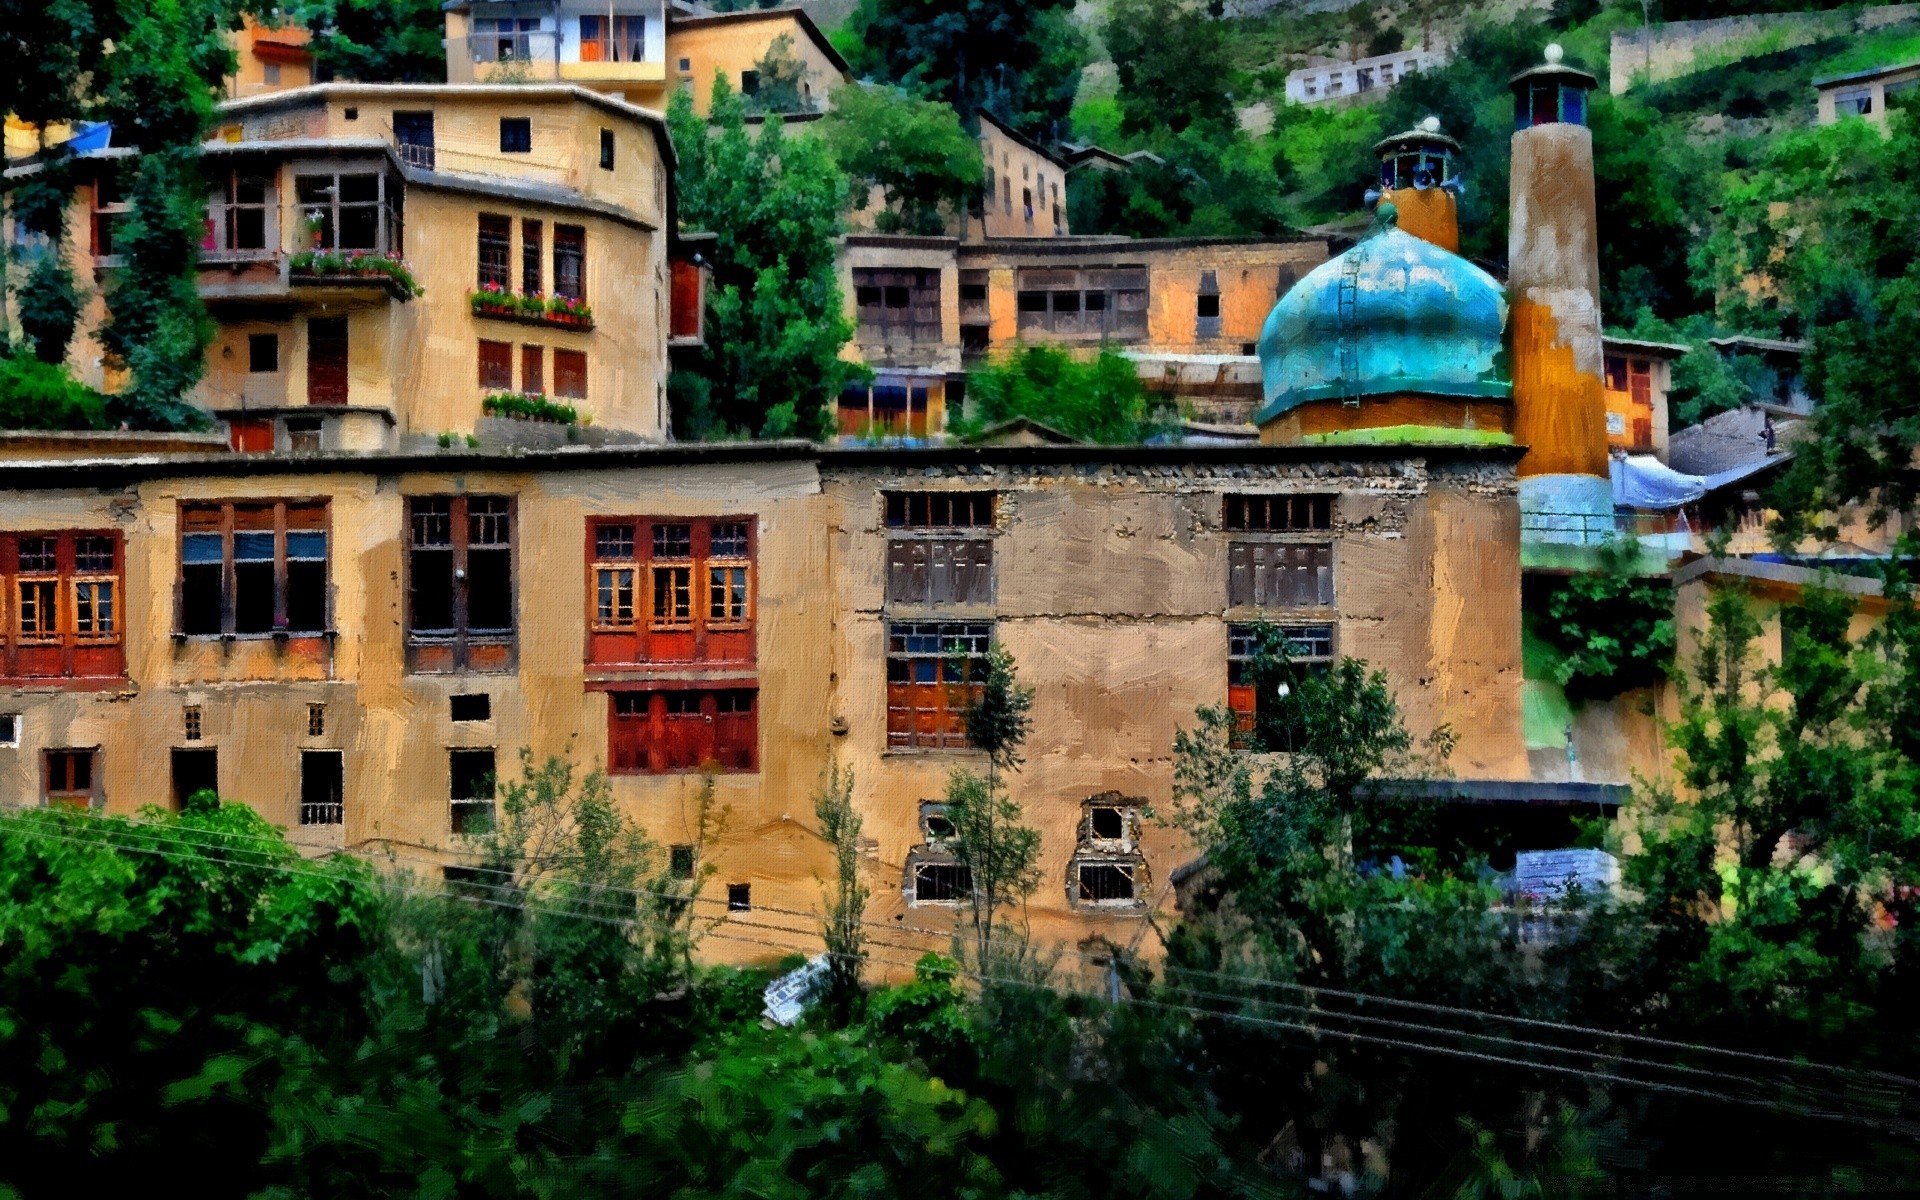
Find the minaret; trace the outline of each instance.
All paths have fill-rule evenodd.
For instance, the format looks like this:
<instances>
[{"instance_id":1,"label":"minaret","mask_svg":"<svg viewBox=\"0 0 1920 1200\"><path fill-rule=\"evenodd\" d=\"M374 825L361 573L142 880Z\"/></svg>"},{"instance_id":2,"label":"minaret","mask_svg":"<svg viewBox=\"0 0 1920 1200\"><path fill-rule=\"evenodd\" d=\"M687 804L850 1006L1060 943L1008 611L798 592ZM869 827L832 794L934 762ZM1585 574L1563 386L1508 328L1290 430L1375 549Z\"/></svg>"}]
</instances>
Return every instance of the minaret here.
<instances>
[{"instance_id":1,"label":"minaret","mask_svg":"<svg viewBox=\"0 0 1920 1200\"><path fill-rule=\"evenodd\" d=\"M1509 276L1510 336L1515 442L1529 447L1518 468L1524 541L1596 544L1611 535L1613 513L1604 404L1596 204L1591 130L1586 127L1587 95L1598 83L1592 75L1563 64L1561 47L1548 45L1543 64L1511 78L1517 114L1511 144Z\"/></svg>"},{"instance_id":2,"label":"minaret","mask_svg":"<svg viewBox=\"0 0 1920 1200\"><path fill-rule=\"evenodd\" d=\"M1456 254L1459 249L1457 194L1463 188L1457 172L1458 142L1441 133L1438 119L1429 115L1414 128L1381 140L1374 147L1380 166L1379 192L1369 198L1370 205L1376 199L1391 202L1396 208L1399 228Z\"/></svg>"}]
</instances>

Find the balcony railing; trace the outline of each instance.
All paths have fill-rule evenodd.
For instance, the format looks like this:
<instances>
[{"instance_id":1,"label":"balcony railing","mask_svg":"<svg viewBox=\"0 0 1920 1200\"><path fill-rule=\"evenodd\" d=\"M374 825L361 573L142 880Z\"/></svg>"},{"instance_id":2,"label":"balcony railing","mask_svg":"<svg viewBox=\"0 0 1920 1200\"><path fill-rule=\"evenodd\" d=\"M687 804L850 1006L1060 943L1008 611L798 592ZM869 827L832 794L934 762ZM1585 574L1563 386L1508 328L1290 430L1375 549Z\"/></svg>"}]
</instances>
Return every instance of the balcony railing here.
<instances>
[{"instance_id":1,"label":"balcony railing","mask_svg":"<svg viewBox=\"0 0 1920 1200\"><path fill-rule=\"evenodd\" d=\"M459 38L447 39L449 83L508 81L520 79L553 80L559 78L559 35L551 30L508 33L477 33Z\"/></svg>"}]
</instances>

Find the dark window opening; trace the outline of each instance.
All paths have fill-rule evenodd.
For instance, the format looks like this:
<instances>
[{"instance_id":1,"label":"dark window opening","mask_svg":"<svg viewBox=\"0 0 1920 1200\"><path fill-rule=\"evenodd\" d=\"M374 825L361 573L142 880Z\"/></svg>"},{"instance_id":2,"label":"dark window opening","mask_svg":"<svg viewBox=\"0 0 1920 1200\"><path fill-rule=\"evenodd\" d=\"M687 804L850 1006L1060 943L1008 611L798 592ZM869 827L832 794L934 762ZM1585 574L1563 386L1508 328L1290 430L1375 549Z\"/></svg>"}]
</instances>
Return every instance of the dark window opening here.
<instances>
[{"instance_id":1,"label":"dark window opening","mask_svg":"<svg viewBox=\"0 0 1920 1200\"><path fill-rule=\"evenodd\" d=\"M1104 840L1120 840L1126 836L1126 818L1124 810L1114 807L1095 807L1090 810L1089 819L1089 832L1092 837Z\"/></svg>"},{"instance_id":2,"label":"dark window opening","mask_svg":"<svg viewBox=\"0 0 1920 1200\"><path fill-rule=\"evenodd\" d=\"M95 750L47 750L45 757L46 787L43 799L49 807L88 808L93 802L95 771Z\"/></svg>"},{"instance_id":3,"label":"dark window opening","mask_svg":"<svg viewBox=\"0 0 1920 1200\"><path fill-rule=\"evenodd\" d=\"M171 752L172 798L175 811L184 810L189 800L202 791L218 793L217 750L212 748L188 749L175 748Z\"/></svg>"},{"instance_id":4,"label":"dark window opening","mask_svg":"<svg viewBox=\"0 0 1920 1200\"><path fill-rule=\"evenodd\" d=\"M585 252L586 230L581 226L556 224L553 231L553 290L555 295L578 300L585 300Z\"/></svg>"},{"instance_id":5,"label":"dark window opening","mask_svg":"<svg viewBox=\"0 0 1920 1200\"><path fill-rule=\"evenodd\" d=\"M677 879L690 879L694 876L696 868L695 846L688 844L676 844L669 847L669 872L671 877Z\"/></svg>"},{"instance_id":6,"label":"dark window opening","mask_svg":"<svg viewBox=\"0 0 1920 1200\"><path fill-rule=\"evenodd\" d=\"M510 254L511 250L511 220L505 217L482 214L478 219L477 247L478 261L478 288L505 291L511 290Z\"/></svg>"},{"instance_id":7,"label":"dark window opening","mask_svg":"<svg viewBox=\"0 0 1920 1200\"><path fill-rule=\"evenodd\" d=\"M459 496L409 498L408 561L408 646L416 670L504 669L511 665L507 651L514 633L513 556L511 502L507 497Z\"/></svg>"},{"instance_id":8,"label":"dark window opening","mask_svg":"<svg viewBox=\"0 0 1920 1200\"><path fill-rule=\"evenodd\" d=\"M192 504L182 506L180 606L176 628L187 635L321 634L328 628L328 506L323 502L287 502Z\"/></svg>"},{"instance_id":9,"label":"dark window opening","mask_svg":"<svg viewBox=\"0 0 1920 1200\"><path fill-rule=\"evenodd\" d=\"M500 118L500 152L505 153L529 153L531 149L531 127L529 118Z\"/></svg>"},{"instance_id":10,"label":"dark window opening","mask_svg":"<svg viewBox=\"0 0 1920 1200\"><path fill-rule=\"evenodd\" d=\"M249 368L250 373L277 373L279 369L279 339L276 333L250 334L248 338Z\"/></svg>"},{"instance_id":11,"label":"dark window opening","mask_svg":"<svg viewBox=\"0 0 1920 1200\"><path fill-rule=\"evenodd\" d=\"M1224 526L1231 531L1264 532L1323 531L1331 528L1332 497L1328 495L1278 495L1230 495L1225 498Z\"/></svg>"},{"instance_id":12,"label":"dark window opening","mask_svg":"<svg viewBox=\"0 0 1920 1200\"><path fill-rule=\"evenodd\" d=\"M727 907L729 911L750 911L752 907L751 900L751 888L749 883L728 883L727 888Z\"/></svg>"},{"instance_id":13,"label":"dark window opening","mask_svg":"<svg viewBox=\"0 0 1920 1200\"><path fill-rule=\"evenodd\" d=\"M495 790L495 752L491 749L453 750L449 752L450 790L452 817L452 832L456 834L482 834L492 828Z\"/></svg>"},{"instance_id":14,"label":"dark window opening","mask_svg":"<svg viewBox=\"0 0 1920 1200\"><path fill-rule=\"evenodd\" d=\"M608 129L601 129L599 133L599 166L605 170L613 170L615 166L615 139L613 131Z\"/></svg>"},{"instance_id":15,"label":"dark window opening","mask_svg":"<svg viewBox=\"0 0 1920 1200\"><path fill-rule=\"evenodd\" d=\"M973 889L970 865L955 863L920 863L914 867L914 903L948 903L964 901L971 896Z\"/></svg>"},{"instance_id":16,"label":"dark window opening","mask_svg":"<svg viewBox=\"0 0 1920 1200\"><path fill-rule=\"evenodd\" d=\"M1108 903L1131 902L1135 899L1135 868L1129 864L1081 863L1077 871L1077 901L1083 903Z\"/></svg>"},{"instance_id":17,"label":"dark window opening","mask_svg":"<svg viewBox=\"0 0 1920 1200\"><path fill-rule=\"evenodd\" d=\"M479 693L477 694L458 694L450 697L450 719L455 722L480 722L490 720L490 694Z\"/></svg>"},{"instance_id":18,"label":"dark window opening","mask_svg":"<svg viewBox=\"0 0 1920 1200\"><path fill-rule=\"evenodd\" d=\"M947 492L885 492L886 523L889 527L930 529L991 527L994 522L994 492L951 491Z\"/></svg>"},{"instance_id":19,"label":"dark window opening","mask_svg":"<svg viewBox=\"0 0 1920 1200\"><path fill-rule=\"evenodd\" d=\"M342 752L335 750L308 750L301 753L301 790L300 825L341 825L344 818L344 773Z\"/></svg>"}]
</instances>

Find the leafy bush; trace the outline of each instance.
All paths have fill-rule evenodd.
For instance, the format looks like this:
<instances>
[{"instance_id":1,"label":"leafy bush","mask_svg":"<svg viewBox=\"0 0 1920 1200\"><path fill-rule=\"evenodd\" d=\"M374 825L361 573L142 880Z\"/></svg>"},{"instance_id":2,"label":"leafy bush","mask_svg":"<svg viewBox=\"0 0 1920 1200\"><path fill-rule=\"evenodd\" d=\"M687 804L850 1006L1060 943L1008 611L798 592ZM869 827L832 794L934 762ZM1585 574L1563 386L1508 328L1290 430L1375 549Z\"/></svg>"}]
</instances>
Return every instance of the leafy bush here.
<instances>
[{"instance_id":1,"label":"leafy bush","mask_svg":"<svg viewBox=\"0 0 1920 1200\"><path fill-rule=\"evenodd\" d=\"M510 392L496 392L485 397L482 402L483 412L492 416L568 425L579 424L580 418L577 409L570 405L553 401L541 394Z\"/></svg>"},{"instance_id":2,"label":"leafy bush","mask_svg":"<svg viewBox=\"0 0 1920 1200\"><path fill-rule=\"evenodd\" d=\"M290 261L290 270L293 275L330 276L384 276L395 282L410 296L422 296L425 289L416 280L408 264L396 257L371 251L350 250L346 251L305 251L295 254Z\"/></svg>"},{"instance_id":3,"label":"leafy bush","mask_svg":"<svg viewBox=\"0 0 1920 1200\"><path fill-rule=\"evenodd\" d=\"M1037 345L1020 348L1010 358L978 368L969 374L965 412L956 418L950 414L949 429L961 438L977 438L991 426L1022 416L1084 441L1100 444L1135 444L1173 426L1173 413L1151 404L1131 359L1104 347L1093 361L1081 361L1056 347Z\"/></svg>"},{"instance_id":4,"label":"leafy bush","mask_svg":"<svg viewBox=\"0 0 1920 1200\"><path fill-rule=\"evenodd\" d=\"M1630 689L1655 684L1666 677L1676 645L1672 590L1664 580L1642 575L1635 570L1640 555L1637 542L1621 538L1601 548L1599 570L1575 574L1553 584L1547 599L1541 633L1562 656L1555 666L1555 675L1571 699L1609 697Z\"/></svg>"},{"instance_id":5,"label":"leafy bush","mask_svg":"<svg viewBox=\"0 0 1920 1200\"><path fill-rule=\"evenodd\" d=\"M0 356L0 428L19 430L80 430L101 428L104 424L104 397L72 378L64 364L48 364L22 349Z\"/></svg>"}]
</instances>

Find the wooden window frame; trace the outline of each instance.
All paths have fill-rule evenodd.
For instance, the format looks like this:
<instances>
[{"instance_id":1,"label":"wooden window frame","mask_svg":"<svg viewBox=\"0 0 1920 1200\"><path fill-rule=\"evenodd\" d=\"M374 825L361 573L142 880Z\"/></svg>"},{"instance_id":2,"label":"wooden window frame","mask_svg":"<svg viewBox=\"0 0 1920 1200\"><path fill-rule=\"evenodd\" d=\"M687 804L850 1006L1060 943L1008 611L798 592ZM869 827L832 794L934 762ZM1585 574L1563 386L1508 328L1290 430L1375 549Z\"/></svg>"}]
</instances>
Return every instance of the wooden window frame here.
<instances>
[{"instance_id":1,"label":"wooden window frame","mask_svg":"<svg viewBox=\"0 0 1920 1200\"><path fill-rule=\"evenodd\" d=\"M553 227L553 268L552 294L585 302L588 291L587 252L587 231L585 226L555 223ZM572 268L573 280L566 280L563 269L563 257Z\"/></svg>"},{"instance_id":2,"label":"wooden window frame","mask_svg":"<svg viewBox=\"0 0 1920 1200\"><path fill-rule=\"evenodd\" d=\"M321 230L314 230L314 245L299 248L327 251L359 251L400 256L404 252L403 221L398 202L401 192L392 185L388 172L379 163L346 165L332 170L306 170L295 173L293 183L294 213L304 222L311 211L323 211L326 221ZM350 210L357 211L370 210L374 217L374 245L369 247L349 247L341 244L343 216ZM376 180L373 200L342 200L343 178L369 176ZM301 200L301 184L313 180L326 180L326 200Z\"/></svg>"},{"instance_id":3,"label":"wooden window frame","mask_svg":"<svg viewBox=\"0 0 1920 1200\"><path fill-rule=\"evenodd\" d=\"M1337 544L1325 536L1306 538L1295 535L1244 534L1233 537L1227 545L1227 609L1331 610L1337 603L1336 570Z\"/></svg>"},{"instance_id":4,"label":"wooden window frame","mask_svg":"<svg viewBox=\"0 0 1920 1200\"><path fill-rule=\"evenodd\" d=\"M1252 640L1256 637L1257 622L1231 622L1228 627L1227 682L1228 688L1228 708L1233 718L1235 748L1245 749L1254 727L1258 701L1253 684L1244 678L1244 666L1252 660ZM1338 625L1333 622L1274 624L1276 629L1292 643L1307 648L1311 653L1290 655L1291 661L1302 664L1310 672L1329 670L1338 659Z\"/></svg>"},{"instance_id":5,"label":"wooden window frame","mask_svg":"<svg viewBox=\"0 0 1920 1200\"><path fill-rule=\"evenodd\" d=\"M255 499L179 502L176 558L180 568L175 580L173 629L176 640L243 640L265 638L330 638L336 634L332 571L332 554L335 544L331 528L331 506L328 497ZM263 631L237 630L238 582L236 571L236 533L266 530L237 531L236 515L239 508L271 508L273 547L273 608L270 629ZM190 564L187 559L187 537L215 533L221 542L219 631L187 632L186 571ZM289 582L289 563L296 560L289 548L289 533L316 533L324 537L321 627L317 629L292 629L289 608L293 591ZM218 530L189 530L189 513L212 512L217 518ZM317 526L292 526L292 510L319 510Z\"/></svg>"},{"instance_id":6,"label":"wooden window frame","mask_svg":"<svg viewBox=\"0 0 1920 1200\"><path fill-rule=\"evenodd\" d=\"M101 753L99 747L54 747L42 751L40 758L41 806L88 809L100 806L103 796L101 773ZM61 771L61 782L67 786L55 791L56 761L69 765L83 756L87 764L87 786L83 789L72 786L72 770Z\"/></svg>"},{"instance_id":7,"label":"wooden window frame","mask_svg":"<svg viewBox=\"0 0 1920 1200\"><path fill-rule=\"evenodd\" d=\"M757 774L760 769L759 738L760 691L755 684L733 686L710 682L673 681L608 691L607 768L609 775L672 775L714 771L721 774Z\"/></svg>"},{"instance_id":8,"label":"wooden window frame","mask_svg":"<svg viewBox=\"0 0 1920 1200\"><path fill-rule=\"evenodd\" d=\"M1229 493L1223 499L1223 528L1232 533L1297 533L1324 534L1332 530L1335 498L1332 493Z\"/></svg>"},{"instance_id":9,"label":"wooden window frame","mask_svg":"<svg viewBox=\"0 0 1920 1200\"><path fill-rule=\"evenodd\" d=\"M477 340L476 349L477 386L484 392L513 391L514 365L513 343L482 338Z\"/></svg>"},{"instance_id":10,"label":"wooden window frame","mask_svg":"<svg viewBox=\"0 0 1920 1200\"><path fill-rule=\"evenodd\" d=\"M545 290L544 277L544 245L543 222L535 219L522 219L521 224L521 292L527 296L543 295Z\"/></svg>"},{"instance_id":11,"label":"wooden window frame","mask_svg":"<svg viewBox=\"0 0 1920 1200\"><path fill-rule=\"evenodd\" d=\"M477 216L476 250L477 257L476 286L479 290L487 290L490 285L502 292L511 292L513 279L512 244L512 221L509 217L488 213L482 213Z\"/></svg>"},{"instance_id":12,"label":"wooden window frame","mask_svg":"<svg viewBox=\"0 0 1920 1200\"><path fill-rule=\"evenodd\" d=\"M985 682L988 650L993 643L995 629L992 620L958 621L891 620L887 624L886 666L887 676L887 750L971 750L963 716ZM956 642L965 646L962 678L952 678L955 667L951 650Z\"/></svg>"},{"instance_id":13,"label":"wooden window frame","mask_svg":"<svg viewBox=\"0 0 1920 1200\"><path fill-rule=\"evenodd\" d=\"M890 267L852 268L851 273L859 334L865 340L891 340L897 336L914 343L938 343L943 337L942 301L943 272L940 268Z\"/></svg>"},{"instance_id":14,"label":"wooden window frame","mask_svg":"<svg viewBox=\"0 0 1920 1200\"><path fill-rule=\"evenodd\" d=\"M518 596L520 579L517 499L507 494L410 494L404 504L405 602L405 637L408 673L426 674L511 672L517 664ZM503 628L474 629L470 620L471 587L470 556L474 548L473 525L475 501L504 504L503 514L507 522L506 554L508 562L506 608L511 623ZM416 552L448 550L452 623L447 629L419 629L415 617ZM418 534L423 505L446 503L449 526L448 543L420 541ZM500 543L477 543L491 551Z\"/></svg>"},{"instance_id":15,"label":"wooden window frame","mask_svg":"<svg viewBox=\"0 0 1920 1200\"><path fill-rule=\"evenodd\" d=\"M588 663L615 667L660 662L751 662L757 613L758 519L749 513L712 516L603 516L590 518L586 526ZM663 621L657 614L661 572L684 573L686 611ZM745 572L739 611L733 611L733 588L728 587L727 615L713 616L714 571ZM631 571L629 615L616 603L610 617L601 605L603 580L613 580L612 596L618 597L618 577ZM657 531L682 526L687 529L686 556L661 554ZM738 526L744 548L742 553L716 552L717 531ZM723 654L715 644L716 636L726 639L739 652ZM631 652L613 653L611 648L625 641ZM669 645L687 652L666 654Z\"/></svg>"},{"instance_id":16,"label":"wooden window frame","mask_svg":"<svg viewBox=\"0 0 1920 1200\"><path fill-rule=\"evenodd\" d=\"M110 678L125 675L125 549L122 534L111 530L80 529L0 533L0 671L9 679ZM21 556L22 547L45 542L50 553L46 560L27 565ZM100 588L106 588L106 623L100 628ZM36 628L29 632L25 620L30 607L36 615ZM82 630L82 612L89 614L97 628ZM97 558L103 541L108 563L103 567ZM35 591L31 607L23 591L30 586ZM43 629L37 617L44 612L48 618ZM89 551L89 561L82 565L82 550Z\"/></svg>"},{"instance_id":17,"label":"wooden window frame","mask_svg":"<svg viewBox=\"0 0 1920 1200\"><path fill-rule=\"evenodd\" d=\"M554 346L552 357L552 395L563 399L584 400L588 398L589 382L589 370L586 352Z\"/></svg>"}]
</instances>

